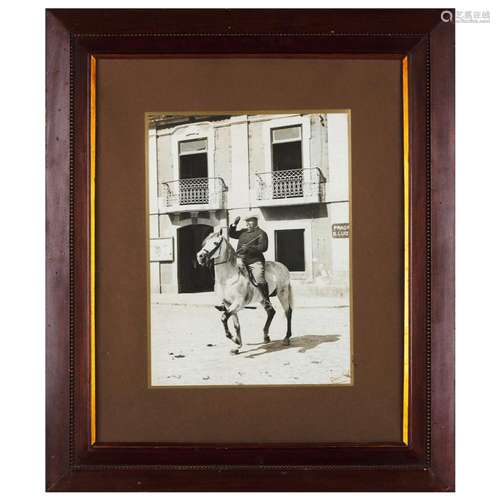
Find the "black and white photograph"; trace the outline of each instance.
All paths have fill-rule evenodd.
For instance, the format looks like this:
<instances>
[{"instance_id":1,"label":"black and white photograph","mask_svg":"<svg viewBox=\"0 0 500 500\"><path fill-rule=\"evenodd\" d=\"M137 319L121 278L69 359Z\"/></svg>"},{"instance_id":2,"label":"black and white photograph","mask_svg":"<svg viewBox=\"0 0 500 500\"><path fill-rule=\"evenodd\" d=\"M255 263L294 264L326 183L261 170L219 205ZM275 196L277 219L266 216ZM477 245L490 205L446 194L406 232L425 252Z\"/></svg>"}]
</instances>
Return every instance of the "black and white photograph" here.
<instances>
[{"instance_id":1,"label":"black and white photograph","mask_svg":"<svg viewBox=\"0 0 500 500\"><path fill-rule=\"evenodd\" d=\"M327 111L199 114L175 114L155 112L146 114L148 188L149 192L150 340L150 387L318 384L350 385L353 381L350 295L350 110Z\"/></svg>"}]
</instances>

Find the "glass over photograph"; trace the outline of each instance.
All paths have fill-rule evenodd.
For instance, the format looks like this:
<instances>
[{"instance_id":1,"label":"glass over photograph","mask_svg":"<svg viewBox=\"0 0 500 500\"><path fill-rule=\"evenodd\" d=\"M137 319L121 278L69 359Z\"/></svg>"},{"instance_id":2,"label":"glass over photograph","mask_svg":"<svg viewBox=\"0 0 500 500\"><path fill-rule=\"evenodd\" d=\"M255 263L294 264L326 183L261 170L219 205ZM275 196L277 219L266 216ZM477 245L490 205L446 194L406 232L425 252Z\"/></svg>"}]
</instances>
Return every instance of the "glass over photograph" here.
<instances>
[{"instance_id":1,"label":"glass over photograph","mask_svg":"<svg viewBox=\"0 0 500 500\"><path fill-rule=\"evenodd\" d=\"M188 386L353 384L352 359L350 260L350 112L346 110L243 114L188 114L150 113L146 114L149 238L150 324L149 355L151 387Z\"/></svg>"}]
</instances>

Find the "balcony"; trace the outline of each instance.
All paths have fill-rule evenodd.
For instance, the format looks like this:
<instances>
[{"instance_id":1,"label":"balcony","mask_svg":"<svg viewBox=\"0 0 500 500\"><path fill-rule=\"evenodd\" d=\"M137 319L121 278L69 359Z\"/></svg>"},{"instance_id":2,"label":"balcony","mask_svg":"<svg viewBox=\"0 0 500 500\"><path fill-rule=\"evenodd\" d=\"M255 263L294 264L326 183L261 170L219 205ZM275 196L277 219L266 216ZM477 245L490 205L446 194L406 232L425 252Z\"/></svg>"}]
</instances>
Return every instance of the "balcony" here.
<instances>
[{"instance_id":1,"label":"balcony","mask_svg":"<svg viewBox=\"0 0 500 500\"><path fill-rule=\"evenodd\" d=\"M223 209L225 206L225 195L227 187L223 179L219 177L205 178L194 178L180 179L162 183L158 200L159 209L160 213L175 213L187 211L202 211Z\"/></svg>"},{"instance_id":2,"label":"balcony","mask_svg":"<svg viewBox=\"0 0 500 500\"><path fill-rule=\"evenodd\" d=\"M282 170L255 173L255 186L253 198L253 205L259 207L293 205L319 203L324 200L324 190L325 178L319 168L302 169Z\"/></svg>"}]
</instances>

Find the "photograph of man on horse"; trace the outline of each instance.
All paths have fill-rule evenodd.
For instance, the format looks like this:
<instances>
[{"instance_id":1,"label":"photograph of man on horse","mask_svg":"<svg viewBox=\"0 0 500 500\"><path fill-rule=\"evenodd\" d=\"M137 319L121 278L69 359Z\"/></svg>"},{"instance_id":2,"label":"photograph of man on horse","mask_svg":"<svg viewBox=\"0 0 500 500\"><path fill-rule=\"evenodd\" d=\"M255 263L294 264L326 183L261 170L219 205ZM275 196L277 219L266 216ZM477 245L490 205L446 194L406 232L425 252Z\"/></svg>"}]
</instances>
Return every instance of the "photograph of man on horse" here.
<instances>
[{"instance_id":1,"label":"photograph of man on horse","mask_svg":"<svg viewBox=\"0 0 500 500\"><path fill-rule=\"evenodd\" d=\"M290 345L292 312L292 293L289 270L281 262L265 261L263 253L268 249L268 236L258 225L257 216L251 215L246 218L247 228L238 230L239 216L229 227L228 235L234 239L239 239L236 252L223 234L222 228L211 234L204 240L203 245L196 257L200 265L213 265L215 280L215 290L222 304L215 307L223 313L221 319L227 337L237 344L237 348L232 350L232 354L238 354L242 345L241 331L238 312L254 303L261 304L268 314L263 329L264 343L270 343L269 328L276 312L270 301L270 296L277 296L285 314L287 322L287 329L282 343L286 346ZM235 336L230 332L228 319L232 320L235 331Z\"/></svg>"},{"instance_id":2,"label":"photograph of man on horse","mask_svg":"<svg viewBox=\"0 0 500 500\"><path fill-rule=\"evenodd\" d=\"M149 255L148 273L150 313L151 386L197 386L319 384L351 384L351 226L350 221L351 111L343 108L323 111L291 110L262 112L175 114L151 111L147 115L147 143Z\"/></svg>"}]
</instances>

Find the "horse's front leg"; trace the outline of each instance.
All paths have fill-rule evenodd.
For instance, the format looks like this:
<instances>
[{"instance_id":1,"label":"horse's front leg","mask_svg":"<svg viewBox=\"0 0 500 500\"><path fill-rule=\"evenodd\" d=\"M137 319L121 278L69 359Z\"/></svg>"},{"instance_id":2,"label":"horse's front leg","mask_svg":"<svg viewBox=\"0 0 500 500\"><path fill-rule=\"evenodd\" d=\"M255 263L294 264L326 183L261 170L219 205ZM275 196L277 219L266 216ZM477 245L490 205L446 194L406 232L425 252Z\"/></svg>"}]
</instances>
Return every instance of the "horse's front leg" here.
<instances>
[{"instance_id":1,"label":"horse's front leg","mask_svg":"<svg viewBox=\"0 0 500 500\"><path fill-rule=\"evenodd\" d=\"M238 316L236 312L234 312L231 317L233 322L233 324L236 334L236 339L234 340L238 347L232 350L231 351L232 354L239 354L239 351L242 345L241 334L240 324Z\"/></svg>"},{"instance_id":2,"label":"horse's front leg","mask_svg":"<svg viewBox=\"0 0 500 500\"><path fill-rule=\"evenodd\" d=\"M236 333L236 337L229 337L239 346L235 349L231 350L231 354L238 354L240 349L242 345L240 327L239 319L236 313L243 307L238 303L234 303L227 307L222 316L222 321L225 326L229 330L227 326L227 322L231 316L233 319L233 323Z\"/></svg>"},{"instance_id":3,"label":"horse's front leg","mask_svg":"<svg viewBox=\"0 0 500 500\"><path fill-rule=\"evenodd\" d=\"M228 323L229 316L227 314L227 309L229 305L229 304L226 300L222 300L222 305L218 306L215 306L216 309L220 311L224 311L221 317L221 321L223 325L226 337L231 340L233 340L232 334L229 328Z\"/></svg>"},{"instance_id":4,"label":"horse's front leg","mask_svg":"<svg viewBox=\"0 0 500 500\"><path fill-rule=\"evenodd\" d=\"M227 315L227 309L222 315L221 319L225 332L227 338L231 340L233 340L233 338L230 330L228 325L228 321L229 317Z\"/></svg>"}]
</instances>

